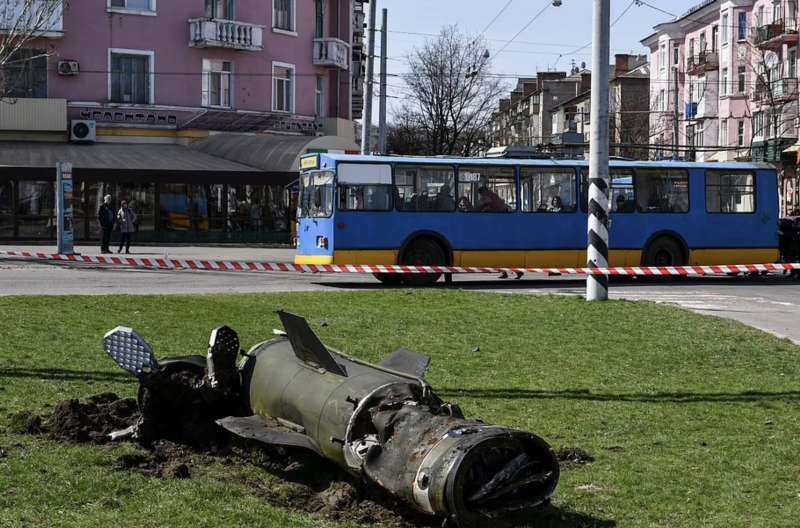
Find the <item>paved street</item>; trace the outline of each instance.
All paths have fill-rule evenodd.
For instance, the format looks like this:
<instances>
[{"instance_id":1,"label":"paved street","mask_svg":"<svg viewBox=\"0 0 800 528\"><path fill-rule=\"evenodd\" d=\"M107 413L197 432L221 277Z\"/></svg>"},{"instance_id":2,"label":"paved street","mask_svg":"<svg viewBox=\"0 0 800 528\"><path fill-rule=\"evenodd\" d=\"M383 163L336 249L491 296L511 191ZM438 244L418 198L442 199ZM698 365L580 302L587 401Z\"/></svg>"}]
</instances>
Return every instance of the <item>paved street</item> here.
<instances>
[{"instance_id":1,"label":"paved street","mask_svg":"<svg viewBox=\"0 0 800 528\"><path fill-rule=\"evenodd\" d=\"M21 262L0 260L0 295L147 294L313 291L372 290L385 288L370 276L353 274L307 275L288 273L242 273L220 272L156 271L129 269L108 269L95 266ZM618 279L612 283L611 298L675 304L696 312L734 319L800 343L800 282L777 276L749 278L721 277L666 280ZM520 280L498 280L493 276L456 276L453 287L478 291L531 294L583 295L584 279L530 275ZM290 261L294 250L251 247L139 247L133 252L137 256L165 256L179 258ZM50 246L0 246L0 251L13 250L52 251ZM76 251L89 255L97 254L95 247L79 247Z\"/></svg>"}]
</instances>

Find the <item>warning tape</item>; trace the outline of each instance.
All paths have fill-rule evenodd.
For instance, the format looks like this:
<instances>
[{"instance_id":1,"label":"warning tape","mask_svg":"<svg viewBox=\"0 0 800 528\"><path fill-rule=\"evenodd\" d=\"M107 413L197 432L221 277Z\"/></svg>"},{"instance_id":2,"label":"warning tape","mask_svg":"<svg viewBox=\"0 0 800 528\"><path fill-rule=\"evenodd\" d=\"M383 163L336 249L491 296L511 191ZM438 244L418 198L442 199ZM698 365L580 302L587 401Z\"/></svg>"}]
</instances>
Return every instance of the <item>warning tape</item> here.
<instances>
[{"instance_id":1,"label":"warning tape","mask_svg":"<svg viewBox=\"0 0 800 528\"><path fill-rule=\"evenodd\" d=\"M800 270L800 263L776 263L697 266L670 266L648 267L639 266L598 268L578 267L478 267L443 266L380 265L326 265L298 264L281 262L161 258L139 257L73 255L10 251L0 251L0 259L81 263L115 267L127 267L166 270L222 271L249 272L340 273L420 274L443 273L466 274L489 273L538 273L572 275L655 276L722 275L741 273L770 273Z\"/></svg>"}]
</instances>

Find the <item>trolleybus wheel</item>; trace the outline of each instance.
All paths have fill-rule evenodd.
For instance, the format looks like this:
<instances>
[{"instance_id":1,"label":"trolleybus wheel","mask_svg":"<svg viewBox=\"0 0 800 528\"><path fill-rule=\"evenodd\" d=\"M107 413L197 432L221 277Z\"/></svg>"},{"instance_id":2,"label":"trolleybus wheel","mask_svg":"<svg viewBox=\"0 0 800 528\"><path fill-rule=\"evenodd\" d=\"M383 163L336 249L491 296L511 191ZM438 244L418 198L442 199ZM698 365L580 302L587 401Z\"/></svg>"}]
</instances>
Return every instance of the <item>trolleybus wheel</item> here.
<instances>
[{"instance_id":1,"label":"trolleybus wheel","mask_svg":"<svg viewBox=\"0 0 800 528\"><path fill-rule=\"evenodd\" d=\"M406 249L401 258L402 264L420 266L446 265L446 258L445 253L441 246L435 241L429 238L419 238L411 243ZM403 281L406 285L413 286L420 286L433 284L441 277L441 273L432 273L430 274L407 274L401 275Z\"/></svg>"},{"instance_id":2,"label":"trolleybus wheel","mask_svg":"<svg viewBox=\"0 0 800 528\"><path fill-rule=\"evenodd\" d=\"M676 266L685 265L686 261L683 249L679 243L671 237L660 237L653 241L647 248L644 259L644 265L649 266L657 266L661 267L668 266Z\"/></svg>"}]
</instances>

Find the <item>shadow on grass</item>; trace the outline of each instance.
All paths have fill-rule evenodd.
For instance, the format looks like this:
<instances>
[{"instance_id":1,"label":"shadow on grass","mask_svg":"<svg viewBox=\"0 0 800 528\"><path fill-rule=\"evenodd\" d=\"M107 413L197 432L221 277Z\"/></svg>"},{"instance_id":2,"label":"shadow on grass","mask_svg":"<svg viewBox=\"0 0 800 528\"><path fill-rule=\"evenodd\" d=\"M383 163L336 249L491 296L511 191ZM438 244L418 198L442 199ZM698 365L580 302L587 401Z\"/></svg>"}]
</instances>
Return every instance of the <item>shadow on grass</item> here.
<instances>
[{"instance_id":1,"label":"shadow on grass","mask_svg":"<svg viewBox=\"0 0 800 528\"><path fill-rule=\"evenodd\" d=\"M588 390L564 390L556 391L525 389L494 389L442 388L436 392L441 396L452 397L469 397L491 399L556 399L621 402L648 403L696 403L700 402L739 403L763 401L777 401L800 402L800 391L769 392L755 391L746 391L738 393L700 393L678 392L612 394L593 393Z\"/></svg>"},{"instance_id":2,"label":"shadow on grass","mask_svg":"<svg viewBox=\"0 0 800 528\"><path fill-rule=\"evenodd\" d=\"M122 372L86 371L55 368L0 368L0 378L20 378L43 379L66 381L86 381L109 382L121 382L134 383L138 381L128 373Z\"/></svg>"},{"instance_id":3,"label":"shadow on grass","mask_svg":"<svg viewBox=\"0 0 800 528\"><path fill-rule=\"evenodd\" d=\"M519 517L512 520L513 526L518 527L555 528L613 528L617 526L616 521L596 518L591 516L575 512L568 511L551 504L543 507L535 513L526 517Z\"/></svg>"}]
</instances>

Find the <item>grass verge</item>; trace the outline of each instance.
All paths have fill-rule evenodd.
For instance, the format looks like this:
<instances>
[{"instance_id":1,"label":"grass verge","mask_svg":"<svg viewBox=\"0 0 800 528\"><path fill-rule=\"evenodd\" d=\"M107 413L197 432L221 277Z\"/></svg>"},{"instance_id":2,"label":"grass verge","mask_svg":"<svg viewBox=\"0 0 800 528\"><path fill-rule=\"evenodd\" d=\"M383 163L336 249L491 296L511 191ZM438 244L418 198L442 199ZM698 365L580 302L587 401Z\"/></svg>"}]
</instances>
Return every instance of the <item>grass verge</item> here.
<instances>
[{"instance_id":1,"label":"grass verge","mask_svg":"<svg viewBox=\"0 0 800 528\"><path fill-rule=\"evenodd\" d=\"M688 527L795 527L800 516L800 458L796 444L800 434L800 348L734 322L694 314L670 307L620 301L589 304L579 299L439 291L394 290L383 292L186 296L47 297L0 298L0 496L0 526L120 527L289 526L345 526L268 506L245 486L220 477L228 469L211 465L186 480L162 480L110 469L122 446L73 447L13 433L7 417L26 408L40 413L61 399L83 397L108 390L132 397L137 386L101 352L102 333L121 323L134 327L153 344L158 357L204 352L210 328L225 323L237 329L245 347L267 338L279 324L273 310L283 308L306 316L326 343L373 362L400 346L433 356L429 379L442 397L460 404L468 416L533 431L557 446L579 446L597 457L593 464L564 472L554 503L569 513L558 526ZM249 479L269 479L269 475L256 472Z\"/></svg>"}]
</instances>

